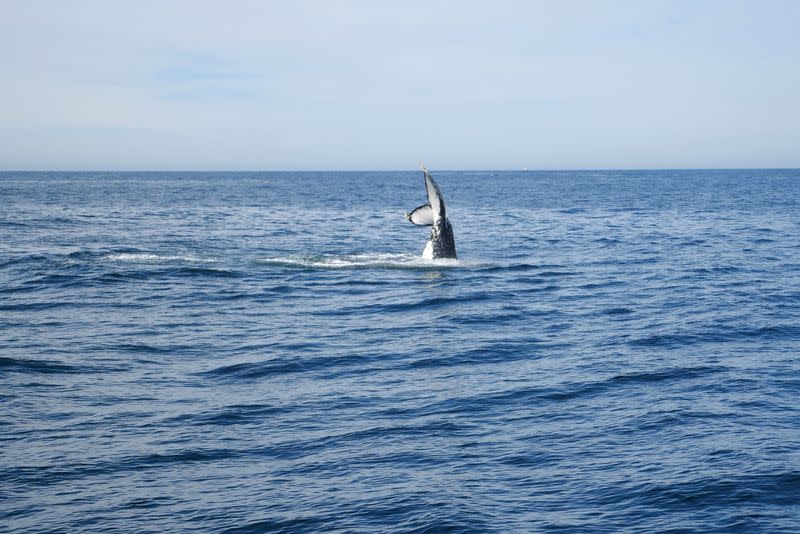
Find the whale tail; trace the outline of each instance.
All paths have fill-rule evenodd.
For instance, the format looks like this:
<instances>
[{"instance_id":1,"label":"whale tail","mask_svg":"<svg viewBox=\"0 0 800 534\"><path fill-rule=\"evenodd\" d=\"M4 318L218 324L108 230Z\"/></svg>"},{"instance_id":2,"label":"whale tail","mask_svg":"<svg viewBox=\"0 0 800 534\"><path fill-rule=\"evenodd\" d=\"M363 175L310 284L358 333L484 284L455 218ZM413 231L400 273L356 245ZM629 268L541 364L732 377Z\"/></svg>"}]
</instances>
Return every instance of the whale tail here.
<instances>
[{"instance_id":1,"label":"whale tail","mask_svg":"<svg viewBox=\"0 0 800 534\"><path fill-rule=\"evenodd\" d=\"M428 202L431 207L433 213L434 219L446 216L445 205L442 193L426 167L421 162L420 165L424 173Z\"/></svg>"},{"instance_id":2,"label":"whale tail","mask_svg":"<svg viewBox=\"0 0 800 534\"><path fill-rule=\"evenodd\" d=\"M406 218L415 225L424 226L432 226L430 236L423 252L423 258L432 259L448 258L453 259L457 258L452 227L446 215L444 199L440 189L425 166L420 164L423 171L428 202L410 212L405 214Z\"/></svg>"},{"instance_id":3,"label":"whale tail","mask_svg":"<svg viewBox=\"0 0 800 534\"><path fill-rule=\"evenodd\" d=\"M411 222L416 225L423 226L432 226L437 219L445 216L445 206L442 194L438 186L424 165L420 163L422 169L424 174L428 203L422 205L409 212L405 213L405 217Z\"/></svg>"}]
</instances>

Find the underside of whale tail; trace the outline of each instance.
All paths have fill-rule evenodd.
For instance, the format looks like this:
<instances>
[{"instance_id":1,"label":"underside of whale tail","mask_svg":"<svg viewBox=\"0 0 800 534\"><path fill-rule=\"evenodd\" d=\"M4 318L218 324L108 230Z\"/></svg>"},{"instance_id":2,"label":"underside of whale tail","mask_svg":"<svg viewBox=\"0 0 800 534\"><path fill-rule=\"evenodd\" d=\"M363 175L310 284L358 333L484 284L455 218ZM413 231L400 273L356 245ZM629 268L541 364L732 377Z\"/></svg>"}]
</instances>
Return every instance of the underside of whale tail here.
<instances>
[{"instance_id":1,"label":"underside of whale tail","mask_svg":"<svg viewBox=\"0 0 800 534\"><path fill-rule=\"evenodd\" d=\"M434 218L443 217L446 215L445 205L442 193L427 169L422 164L422 167L424 174L428 203L432 210Z\"/></svg>"},{"instance_id":2,"label":"underside of whale tail","mask_svg":"<svg viewBox=\"0 0 800 534\"><path fill-rule=\"evenodd\" d=\"M414 209L411 213L406 213L406 218L415 225L424 226L429 226L433 225L434 219L432 208L429 204L425 204Z\"/></svg>"}]
</instances>

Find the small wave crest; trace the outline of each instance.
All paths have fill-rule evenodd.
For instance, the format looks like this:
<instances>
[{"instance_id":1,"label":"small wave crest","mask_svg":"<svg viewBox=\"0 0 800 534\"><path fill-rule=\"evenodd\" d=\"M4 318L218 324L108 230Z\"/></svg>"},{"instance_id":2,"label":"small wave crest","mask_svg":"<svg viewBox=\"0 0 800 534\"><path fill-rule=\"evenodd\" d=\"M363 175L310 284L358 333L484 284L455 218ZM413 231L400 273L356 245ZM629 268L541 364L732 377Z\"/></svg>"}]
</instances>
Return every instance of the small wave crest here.
<instances>
[{"instance_id":1,"label":"small wave crest","mask_svg":"<svg viewBox=\"0 0 800 534\"><path fill-rule=\"evenodd\" d=\"M103 259L108 261L121 262L176 262L199 263L217 263L219 260L213 257L201 257L190 255L165 255L149 253L119 253L106 255Z\"/></svg>"},{"instance_id":2,"label":"small wave crest","mask_svg":"<svg viewBox=\"0 0 800 534\"><path fill-rule=\"evenodd\" d=\"M398 253L363 253L338 255L334 254L312 255L294 255L279 257L272 257L255 260L259 264L280 267L315 269L400 269L421 270L478 266L482 264L456 259L443 259L429 260L417 255Z\"/></svg>"},{"instance_id":3,"label":"small wave crest","mask_svg":"<svg viewBox=\"0 0 800 534\"><path fill-rule=\"evenodd\" d=\"M123 365L114 365L106 366L73 364L64 361L24 358L18 358L0 357L0 374L7 372L12 372L26 374L77 374L102 373L127 370L127 366Z\"/></svg>"}]
</instances>

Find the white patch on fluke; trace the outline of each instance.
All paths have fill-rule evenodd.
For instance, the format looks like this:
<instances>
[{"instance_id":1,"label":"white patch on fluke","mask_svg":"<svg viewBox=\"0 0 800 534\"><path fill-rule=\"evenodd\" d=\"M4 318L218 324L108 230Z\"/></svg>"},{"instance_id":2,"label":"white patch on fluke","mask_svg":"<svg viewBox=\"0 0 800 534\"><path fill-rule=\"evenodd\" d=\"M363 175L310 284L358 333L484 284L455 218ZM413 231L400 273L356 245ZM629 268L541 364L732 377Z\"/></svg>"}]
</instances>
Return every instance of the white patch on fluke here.
<instances>
[{"instance_id":1,"label":"white patch on fluke","mask_svg":"<svg viewBox=\"0 0 800 534\"><path fill-rule=\"evenodd\" d=\"M434 222L434 216L433 211L430 205L426 204L415 209L410 213L406 215L407 217L413 224L423 226L431 226Z\"/></svg>"}]
</instances>

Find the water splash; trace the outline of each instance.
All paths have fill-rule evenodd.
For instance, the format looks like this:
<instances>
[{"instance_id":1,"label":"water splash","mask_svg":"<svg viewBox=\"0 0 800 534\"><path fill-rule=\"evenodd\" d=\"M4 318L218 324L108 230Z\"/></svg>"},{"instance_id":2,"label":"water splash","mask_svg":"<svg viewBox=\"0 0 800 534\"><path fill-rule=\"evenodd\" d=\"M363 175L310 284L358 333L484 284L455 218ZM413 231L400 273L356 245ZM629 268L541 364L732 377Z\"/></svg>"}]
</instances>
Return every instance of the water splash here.
<instances>
[{"instance_id":1,"label":"water splash","mask_svg":"<svg viewBox=\"0 0 800 534\"><path fill-rule=\"evenodd\" d=\"M220 260L214 257L201 257L190 255L165 255L150 253L119 253L117 254L110 254L103 257L104 260L118 262L129 262L133 263L140 262L179 262L202 263L216 263Z\"/></svg>"},{"instance_id":2,"label":"water splash","mask_svg":"<svg viewBox=\"0 0 800 534\"><path fill-rule=\"evenodd\" d=\"M397 253L363 253L338 255L334 254L312 255L294 255L264 258L256 261L257 263L269 266L317 269L408 269L412 270L447 269L478 266L477 263L453 259L443 259L429 260L416 255Z\"/></svg>"}]
</instances>

